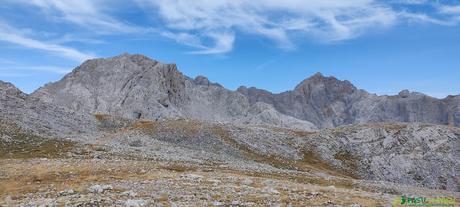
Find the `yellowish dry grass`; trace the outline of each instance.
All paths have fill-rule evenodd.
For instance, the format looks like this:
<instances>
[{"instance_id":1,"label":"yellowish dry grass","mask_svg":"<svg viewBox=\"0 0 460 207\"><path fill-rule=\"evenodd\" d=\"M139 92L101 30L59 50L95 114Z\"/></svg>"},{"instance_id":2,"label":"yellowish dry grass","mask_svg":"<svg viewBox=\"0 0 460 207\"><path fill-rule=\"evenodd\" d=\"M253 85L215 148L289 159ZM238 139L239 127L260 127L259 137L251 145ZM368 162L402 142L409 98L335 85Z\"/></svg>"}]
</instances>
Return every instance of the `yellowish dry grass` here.
<instances>
[{"instance_id":1,"label":"yellowish dry grass","mask_svg":"<svg viewBox=\"0 0 460 207\"><path fill-rule=\"evenodd\" d=\"M95 116L96 120L100 121L104 121L109 120L111 116L106 114L102 114L96 113L95 115L94 113L94 118Z\"/></svg>"},{"instance_id":2,"label":"yellowish dry grass","mask_svg":"<svg viewBox=\"0 0 460 207\"><path fill-rule=\"evenodd\" d=\"M95 183L110 183L118 181L131 181L135 182L175 179L180 183L180 176L184 173L196 173L207 179L215 179L223 181L218 185L228 186L234 188L237 194L244 186L240 186L238 182L234 183L224 180L229 177L235 177L240 180L247 179L254 180L250 187L261 190L267 187L264 181L273 180L287 187L275 187L278 192L283 206L292 202L293 206L322 205L329 201L339 205L350 205L357 202L363 206L383 206L382 201L377 197L347 188L342 188L333 181L321 181L303 177L264 173L255 173L215 168L210 172L202 171L200 167L187 164L175 163L155 163L143 161L112 161L106 160L102 162L98 160L65 160L61 161L51 160L29 160L25 162L18 160L1 160L0 165L5 166L5 173L9 175L7 179L0 179L0 200L7 195L19 200L24 194L39 192L43 189L51 186L58 191L71 188L80 193L85 193L88 186ZM196 182L196 188L207 189L213 199L231 203L233 195L219 191L226 188L214 188L213 182ZM262 205L269 197L265 194L242 194L242 200ZM162 194L152 198L156 201L169 206L168 194ZM312 191L321 192L320 196L309 196ZM139 196L150 196L149 192L140 192ZM121 192L126 189L115 189L114 192ZM327 188L330 185L335 185L336 189ZM184 183L184 187L190 187L190 183ZM181 198L174 198L180 203Z\"/></svg>"}]
</instances>

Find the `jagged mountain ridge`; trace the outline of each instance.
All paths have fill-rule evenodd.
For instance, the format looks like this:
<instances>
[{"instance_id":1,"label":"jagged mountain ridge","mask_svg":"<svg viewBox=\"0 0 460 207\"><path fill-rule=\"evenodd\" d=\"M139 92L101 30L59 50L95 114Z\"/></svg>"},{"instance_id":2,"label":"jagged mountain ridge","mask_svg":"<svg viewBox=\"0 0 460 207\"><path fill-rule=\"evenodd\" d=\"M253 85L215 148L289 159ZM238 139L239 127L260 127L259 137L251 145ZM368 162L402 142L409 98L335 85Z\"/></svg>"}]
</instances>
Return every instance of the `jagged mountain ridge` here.
<instances>
[{"instance_id":1,"label":"jagged mountain ridge","mask_svg":"<svg viewBox=\"0 0 460 207\"><path fill-rule=\"evenodd\" d=\"M284 114L300 119L310 121L320 128L330 128L343 125L354 124L386 122L416 122L460 126L460 96L450 96L444 99L437 99L417 92L401 91L397 96L378 96L357 88L348 81L342 81L338 80L334 77L324 77L322 74L318 73L296 86L294 90L276 94L274 94L262 89L241 87L236 90L248 97L251 103L262 102L270 104L278 111Z\"/></svg>"},{"instance_id":2,"label":"jagged mountain ridge","mask_svg":"<svg viewBox=\"0 0 460 207\"><path fill-rule=\"evenodd\" d=\"M30 95L46 103L53 103L71 110L88 114L95 113L115 115L127 118L138 118L155 120L165 118L176 118L181 117L207 121L228 122L246 124L264 124L308 130L316 130L315 126L309 122L291 117L278 112L270 105L263 103L257 103L251 104L247 98L238 92L227 90L218 84L212 83L204 77L198 77L194 80L180 73L174 64L164 64L141 55L124 54L113 58L88 60L68 74L59 82L47 84Z\"/></svg>"},{"instance_id":3,"label":"jagged mountain ridge","mask_svg":"<svg viewBox=\"0 0 460 207\"><path fill-rule=\"evenodd\" d=\"M216 83L210 82L206 77L200 76L193 80L179 72L175 64L164 64L141 55L124 54L113 58L89 60L57 82L48 84L34 92L31 96L43 101L86 113L105 113L128 117L155 119L166 117L183 117L202 120L251 124L265 124L309 130L352 124L388 122L417 122L460 126L460 96L450 96L444 99L438 99L419 93L403 91L398 96L378 96L357 88L348 81L340 81L333 77L326 77L318 73L297 85L294 90L276 94L261 89L241 87L236 92L228 90Z\"/></svg>"}]
</instances>

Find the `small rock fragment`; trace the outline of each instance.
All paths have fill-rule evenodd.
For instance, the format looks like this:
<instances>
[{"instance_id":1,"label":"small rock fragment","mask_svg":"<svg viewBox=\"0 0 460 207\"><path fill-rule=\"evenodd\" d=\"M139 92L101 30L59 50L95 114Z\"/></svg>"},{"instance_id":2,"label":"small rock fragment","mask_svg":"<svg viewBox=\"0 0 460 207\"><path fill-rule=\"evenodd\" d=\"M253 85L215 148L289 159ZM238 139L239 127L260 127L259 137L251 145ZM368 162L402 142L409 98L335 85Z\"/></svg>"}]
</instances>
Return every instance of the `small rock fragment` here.
<instances>
[{"instance_id":1,"label":"small rock fragment","mask_svg":"<svg viewBox=\"0 0 460 207\"><path fill-rule=\"evenodd\" d=\"M98 185L94 185L88 188L88 191L92 193L104 193L106 191L111 190L114 188L110 185L100 185L96 184Z\"/></svg>"},{"instance_id":2,"label":"small rock fragment","mask_svg":"<svg viewBox=\"0 0 460 207\"><path fill-rule=\"evenodd\" d=\"M126 191L121 194L123 195L127 195L125 196L133 197L137 196L137 193L133 192L135 191L129 190L131 191Z\"/></svg>"},{"instance_id":3,"label":"small rock fragment","mask_svg":"<svg viewBox=\"0 0 460 207\"><path fill-rule=\"evenodd\" d=\"M127 207L141 207L146 205L147 203L146 201L141 199L136 200L128 199L130 200L126 200L124 204Z\"/></svg>"},{"instance_id":4,"label":"small rock fragment","mask_svg":"<svg viewBox=\"0 0 460 207\"><path fill-rule=\"evenodd\" d=\"M59 196L66 196L70 195L75 194L75 191L72 189L69 189L59 192Z\"/></svg>"},{"instance_id":5,"label":"small rock fragment","mask_svg":"<svg viewBox=\"0 0 460 207\"><path fill-rule=\"evenodd\" d=\"M212 204L212 205L217 206L222 206L225 204L223 203L218 201L214 201Z\"/></svg>"},{"instance_id":6,"label":"small rock fragment","mask_svg":"<svg viewBox=\"0 0 460 207\"><path fill-rule=\"evenodd\" d=\"M245 185L249 185L253 184L253 181L251 179L247 178L243 180L242 179L241 184Z\"/></svg>"}]
</instances>

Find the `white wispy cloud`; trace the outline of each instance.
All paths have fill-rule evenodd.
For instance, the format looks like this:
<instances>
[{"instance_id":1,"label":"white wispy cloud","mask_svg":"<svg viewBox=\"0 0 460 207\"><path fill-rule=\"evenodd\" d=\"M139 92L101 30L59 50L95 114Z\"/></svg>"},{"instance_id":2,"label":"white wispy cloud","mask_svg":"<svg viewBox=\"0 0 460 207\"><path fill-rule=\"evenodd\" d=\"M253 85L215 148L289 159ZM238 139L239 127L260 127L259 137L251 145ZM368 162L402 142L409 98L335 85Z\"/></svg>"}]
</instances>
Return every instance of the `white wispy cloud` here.
<instances>
[{"instance_id":1,"label":"white wispy cloud","mask_svg":"<svg viewBox=\"0 0 460 207\"><path fill-rule=\"evenodd\" d=\"M18 65L14 66L1 66L0 68L0 72L7 74L12 72L16 73L32 75L33 74L47 72L45 73L65 74L70 73L71 69L63 67L49 66L44 66L24 65Z\"/></svg>"},{"instance_id":2,"label":"white wispy cloud","mask_svg":"<svg viewBox=\"0 0 460 207\"><path fill-rule=\"evenodd\" d=\"M367 0L358 0L342 1L338 0L322 1L318 0L312 1L286 0L282 3L274 0L255 0L251 1L235 0L223 0L219 1L203 0L192 1L182 0L138 0L139 5L147 10L154 10L165 23L165 29L179 31L182 35L192 33L199 38L213 40L204 50L196 52L201 54L224 53L232 50L236 32L243 32L262 36L275 42L279 47L287 49L295 47L289 34L293 32L306 34L325 41L337 41L349 39L358 35L366 28L371 27L392 25L395 21L396 15L391 9L383 5Z\"/></svg>"},{"instance_id":3,"label":"white wispy cloud","mask_svg":"<svg viewBox=\"0 0 460 207\"><path fill-rule=\"evenodd\" d=\"M426 23L439 25L450 26L455 25L455 21L452 18L444 19L435 18L429 15L421 13L412 13L403 11L397 14L401 17L405 19L406 21L420 23Z\"/></svg>"},{"instance_id":4,"label":"white wispy cloud","mask_svg":"<svg viewBox=\"0 0 460 207\"><path fill-rule=\"evenodd\" d=\"M38 73L46 72L47 73L66 74L70 72L71 71L70 67L49 66L39 65L30 65L24 64L21 62L16 61L2 58L1 60L0 58L0 73L5 74L23 74L27 76L32 75Z\"/></svg>"},{"instance_id":5,"label":"white wispy cloud","mask_svg":"<svg viewBox=\"0 0 460 207\"><path fill-rule=\"evenodd\" d=\"M384 28L406 21L445 25L455 25L459 19L452 14L459 14L460 6L447 6L427 0L396 0L390 1L368 0L325 0L285 0L281 3L277 0L197 0L193 1L185 0L135 0L141 7L160 18L164 24L163 29L168 31L168 36L176 40L180 37L182 43L202 50L201 54L222 53L231 51L237 34L241 32L258 35L274 41L278 47L286 49L295 48L295 38L307 37L326 42L342 41L355 38L374 28ZM437 7L441 6L439 13L453 15L443 18L435 17L432 13L411 11L404 7L412 5ZM399 8L393 6L397 4Z\"/></svg>"},{"instance_id":6,"label":"white wispy cloud","mask_svg":"<svg viewBox=\"0 0 460 207\"><path fill-rule=\"evenodd\" d=\"M202 50L190 52L193 54L219 54L228 52L232 50L235 39L235 34L231 32L211 32L206 35L210 38L214 40L214 44L212 47L208 47L204 46L205 47L201 49Z\"/></svg>"},{"instance_id":7,"label":"white wispy cloud","mask_svg":"<svg viewBox=\"0 0 460 207\"><path fill-rule=\"evenodd\" d=\"M20 73L16 72L4 71L0 71L0 77L5 78L20 78L29 77L33 75L33 74Z\"/></svg>"},{"instance_id":8,"label":"white wispy cloud","mask_svg":"<svg viewBox=\"0 0 460 207\"><path fill-rule=\"evenodd\" d=\"M177 42L178 43L193 47L203 49L207 48L204 46L200 38L196 35L191 34L189 33L181 32L173 33L175 32L163 31L157 31L157 33L164 37L171 39Z\"/></svg>"},{"instance_id":9,"label":"white wispy cloud","mask_svg":"<svg viewBox=\"0 0 460 207\"><path fill-rule=\"evenodd\" d=\"M6 59L2 58L0 58L0 64L5 64L9 65L12 64L16 64L16 62Z\"/></svg>"},{"instance_id":10,"label":"white wispy cloud","mask_svg":"<svg viewBox=\"0 0 460 207\"><path fill-rule=\"evenodd\" d=\"M47 72L61 74L66 74L70 72L72 70L70 69L65 67L47 66L34 66L28 65L30 66L21 66L7 67L7 69L12 70L18 71L41 72Z\"/></svg>"},{"instance_id":11,"label":"white wispy cloud","mask_svg":"<svg viewBox=\"0 0 460 207\"><path fill-rule=\"evenodd\" d=\"M55 44L60 44L71 43L75 42L87 44L105 44L109 43L105 41L104 40L90 37L86 37L73 34L65 34L63 35L58 37L51 40L50 42L54 43Z\"/></svg>"},{"instance_id":12,"label":"white wispy cloud","mask_svg":"<svg viewBox=\"0 0 460 207\"><path fill-rule=\"evenodd\" d=\"M48 52L53 54L71 59L80 62L94 57L93 55L85 53L73 48L60 45L56 44L49 43L38 40L25 36L19 29L15 28L8 24L0 21L0 41L2 41L21 46L27 48L40 50Z\"/></svg>"},{"instance_id":13,"label":"white wispy cloud","mask_svg":"<svg viewBox=\"0 0 460 207\"><path fill-rule=\"evenodd\" d=\"M450 6L446 5L442 5L441 7L440 5L440 10L442 13L449 14L460 15L460 5Z\"/></svg>"},{"instance_id":14,"label":"white wispy cloud","mask_svg":"<svg viewBox=\"0 0 460 207\"><path fill-rule=\"evenodd\" d=\"M429 2L429 0L393 0L389 1L389 3L396 4L401 4L416 5L420 5L425 4Z\"/></svg>"},{"instance_id":15,"label":"white wispy cloud","mask_svg":"<svg viewBox=\"0 0 460 207\"><path fill-rule=\"evenodd\" d=\"M449 26L456 25L460 22L460 5L448 4L443 4L438 1L418 0L311 0L251 0L129 0L120 2L108 0L4 0L3 4L16 4L34 7L43 13L46 18L52 21L58 20L68 22L79 26L96 35L116 35L120 34L133 35L143 34L154 38L159 35L173 40L178 43L197 49L189 53L198 54L220 54L232 51L236 40L241 33L259 36L271 41L278 47L286 50L295 49L297 42L307 39L329 43L353 39L374 29L387 28L402 22L419 22ZM125 10L122 6L133 2L144 10L145 14L154 16L155 21L150 25L136 25L121 17L115 15L117 11ZM65 37L48 41L58 44L68 41L78 41L84 39L73 37ZM430 9L415 11L410 8L422 6L433 7L434 11ZM94 42L99 42L94 38L88 38Z\"/></svg>"},{"instance_id":16,"label":"white wispy cloud","mask_svg":"<svg viewBox=\"0 0 460 207\"><path fill-rule=\"evenodd\" d=\"M100 1L84 0L13 0L15 1L7 0L11 3L33 6L37 7L43 11L49 17L51 17L74 23L80 26L92 29L94 33L100 33L104 34L115 33L128 33L141 32L143 28L134 26L122 21L121 21L110 15L105 11L99 8L106 8L110 3L110 1L98 0Z\"/></svg>"}]
</instances>

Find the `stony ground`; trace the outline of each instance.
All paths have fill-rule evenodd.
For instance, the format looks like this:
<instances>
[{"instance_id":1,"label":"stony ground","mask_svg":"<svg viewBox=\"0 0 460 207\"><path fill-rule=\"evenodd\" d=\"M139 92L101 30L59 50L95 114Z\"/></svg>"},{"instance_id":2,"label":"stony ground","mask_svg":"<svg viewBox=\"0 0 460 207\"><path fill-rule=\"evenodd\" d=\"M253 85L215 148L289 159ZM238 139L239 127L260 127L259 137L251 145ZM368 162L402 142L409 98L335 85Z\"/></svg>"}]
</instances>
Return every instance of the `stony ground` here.
<instances>
[{"instance_id":1,"label":"stony ground","mask_svg":"<svg viewBox=\"0 0 460 207\"><path fill-rule=\"evenodd\" d=\"M4 160L0 162L3 167L0 183L0 205L9 206L116 206L290 206L323 206L327 205L362 206L379 206L384 205L388 197L381 194L331 186L306 183L288 179L278 174L263 174L239 171L202 166L184 165L177 163L169 163L137 161L89 159L85 160L67 159L30 159L26 160Z\"/></svg>"},{"instance_id":2,"label":"stony ground","mask_svg":"<svg viewBox=\"0 0 460 207\"><path fill-rule=\"evenodd\" d=\"M333 168L314 154L300 150L311 133L277 128L233 126L229 128L223 124L209 124L184 120L166 120L158 122L144 121L132 123L101 122L100 130L106 135L85 140L51 139L38 136L11 125L3 123L0 128L0 206L256 206L389 206L392 200L401 195L460 197L459 192L428 189L386 182L361 180L353 173Z\"/></svg>"},{"instance_id":3,"label":"stony ground","mask_svg":"<svg viewBox=\"0 0 460 207\"><path fill-rule=\"evenodd\" d=\"M222 166L195 164L179 162L146 160L129 157L121 157L116 155L100 154L91 151L91 147L67 152L59 156L44 156L41 151L35 159L32 152L28 158L1 158L0 165L0 206L388 206L393 198L399 195L402 188L387 186L389 189L380 189L384 184L374 184L351 179L327 176L323 177L318 177L311 174L284 172L263 172L251 170L240 170ZM416 194L435 195L445 195L446 192L407 188L403 191ZM14 157L15 153L10 153L9 157Z\"/></svg>"}]
</instances>

